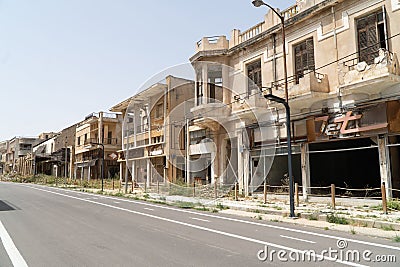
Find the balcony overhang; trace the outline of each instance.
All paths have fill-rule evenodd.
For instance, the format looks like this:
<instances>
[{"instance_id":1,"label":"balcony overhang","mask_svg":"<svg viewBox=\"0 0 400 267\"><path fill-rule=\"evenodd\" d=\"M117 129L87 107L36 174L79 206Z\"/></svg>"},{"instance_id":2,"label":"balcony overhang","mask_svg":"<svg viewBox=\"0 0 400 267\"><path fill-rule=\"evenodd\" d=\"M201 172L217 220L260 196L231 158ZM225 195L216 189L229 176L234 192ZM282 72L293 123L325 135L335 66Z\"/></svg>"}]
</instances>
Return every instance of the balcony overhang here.
<instances>
[{"instance_id":1,"label":"balcony overhang","mask_svg":"<svg viewBox=\"0 0 400 267\"><path fill-rule=\"evenodd\" d=\"M378 76L372 77L369 79L362 79L358 81L343 85L339 87L341 91L344 96L348 95L359 94L366 94L371 96L380 94L389 88L397 84L400 84L400 76L395 75L390 73L386 73Z\"/></svg>"}]
</instances>

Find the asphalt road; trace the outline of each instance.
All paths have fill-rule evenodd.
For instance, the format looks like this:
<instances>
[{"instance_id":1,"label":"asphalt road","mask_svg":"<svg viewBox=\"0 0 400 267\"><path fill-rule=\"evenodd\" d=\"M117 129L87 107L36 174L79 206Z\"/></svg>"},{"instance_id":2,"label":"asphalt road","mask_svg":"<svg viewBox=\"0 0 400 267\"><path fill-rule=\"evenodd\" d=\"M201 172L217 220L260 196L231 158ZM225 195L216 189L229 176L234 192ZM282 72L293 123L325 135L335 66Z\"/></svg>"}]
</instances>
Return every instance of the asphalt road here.
<instances>
[{"instance_id":1,"label":"asphalt road","mask_svg":"<svg viewBox=\"0 0 400 267\"><path fill-rule=\"evenodd\" d=\"M309 266L399 266L400 258L400 244L386 240L284 224L184 209L138 201L27 184L0 183L0 266L171 266ZM385 263L379 262L376 259L390 261Z\"/></svg>"}]
</instances>

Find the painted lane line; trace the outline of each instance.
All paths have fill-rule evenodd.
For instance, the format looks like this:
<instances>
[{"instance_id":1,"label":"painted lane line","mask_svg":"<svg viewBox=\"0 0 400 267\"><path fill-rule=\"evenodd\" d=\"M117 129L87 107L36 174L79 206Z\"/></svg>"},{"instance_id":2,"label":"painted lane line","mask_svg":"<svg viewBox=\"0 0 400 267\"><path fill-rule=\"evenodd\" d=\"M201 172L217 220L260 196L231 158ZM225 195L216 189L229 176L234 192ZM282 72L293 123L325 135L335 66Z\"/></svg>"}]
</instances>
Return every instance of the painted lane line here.
<instances>
[{"instance_id":1,"label":"painted lane line","mask_svg":"<svg viewBox=\"0 0 400 267\"><path fill-rule=\"evenodd\" d=\"M316 242L303 239L293 237L282 235L280 235L280 237L289 239L299 241L308 243L315 244Z\"/></svg>"},{"instance_id":2,"label":"painted lane line","mask_svg":"<svg viewBox=\"0 0 400 267\"><path fill-rule=\"evenodd\" d=\"M209 222L211 221L203 219L192 217L190 218L193 220L195 220L205 222Z\"/></svg>"},{"instance_id":3,"label":"painted lane line","mask_svg":"<svg viewBox=\"0 0 400 267\"><path fill-rule=\"evenodd\" d=\"M145 210L154 211L154 209L148 208L144 208Z\"/></svg>"},{"instance_id":4,"label":"painted lane line","mask_svg":"<svg viewBox=\"0 0 400 267\"><path fill-rule=\"evenodd\" d=\"M1 221L0 222L0 237L4 247L13 265L14 266L19 267L23 267L28 266L27 264L18 250L7 231Z\"/></svg>"},{"instance_id":5,"label":"painted lane line","mask_svg":"<svg viewBox=\"0 0 400 267\"><path fill-rule=\"evenodd\" d=\"M90 203L126 212L151 218L188 227L200 230L233 238L267 246L269 246L284 250L292 251L296 253L309 255L309 253L302 250L297 249L277 244L264 241L249 237L243 236L236 234L218 230L197 225L183 222L172 219L167 218L141 212L131 210L124 208L90 200L76 197L56 192L46 190L29 186L25 186L32 189L50 193L81 201ZM354 266L367 266L337 259L327 256L319 254L315 254L316 257L345 265Z\"/></svg>"},{"instance_id":6,"label":"painted lane line","mask_svg":"<svg viewBox=\"0 0 400 267\"><path fill-rule=\"evenodd\" d=\"M119 204L121 203L117 201L113 201L113 203L118 204Z\"/></svg>"},{"instance_id":7,"label":"painted lane line","mask_svg":"<svg viewBox=\"0 0 400 267\"><path fill-rule=\"evenodd\" d=\"M145 206L159 208L169 210L206 217L211 218L236 222L264 227L286 231L321 237L324 238L339 240L343 240L360 244L377 247L400 251L400 247L398 247L376 243L365 241L347 238L337 236L333 235L329 235L312 232L280 226L261 223L232 218L214 215L213 214L201 213L194 211L179 209L167 206L158 205L149 203L112 197L103 197L112 200L118 200L123 202L132 203ZM82 194L89 195L94 195L86 192L79 192ZM22 184L19 186L24 186L29 187L29 186ZM68 190L64 190L64 192L71 192ZM38 185L38 187L48 187ZM37 189L36 187L30 187L32 188Z\"/></svg>"}]
</instances>

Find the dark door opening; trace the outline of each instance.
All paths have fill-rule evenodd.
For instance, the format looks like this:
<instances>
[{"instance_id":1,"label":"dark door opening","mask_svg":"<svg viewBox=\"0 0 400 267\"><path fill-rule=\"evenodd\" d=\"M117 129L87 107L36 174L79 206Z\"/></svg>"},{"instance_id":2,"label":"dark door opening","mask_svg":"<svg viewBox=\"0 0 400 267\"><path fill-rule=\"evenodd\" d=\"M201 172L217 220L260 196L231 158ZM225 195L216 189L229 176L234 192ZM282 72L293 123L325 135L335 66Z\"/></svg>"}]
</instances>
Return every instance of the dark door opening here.
<instances>
[{"instance_id":1,"label":"dark door opening","mask_svg":"<svg viewBox=\"0 0 400 267\"><path fill-rule=\"evenodd\" d=\"M329 186L334 183L338 187L353 189L380 188L380 174L378 149L376 147L368 148L376 145L372 140L368 138L363 139L358 139L312 144L310 144L310 164L311 186ZM348 191L349 196L365 196L366 190L362 191ZM341 150L343 151L326 152L325 153L315 151L326 151L329 150ZM364 149L356 149L358 148L366 148Z\"/></svg>"}]
</instances>

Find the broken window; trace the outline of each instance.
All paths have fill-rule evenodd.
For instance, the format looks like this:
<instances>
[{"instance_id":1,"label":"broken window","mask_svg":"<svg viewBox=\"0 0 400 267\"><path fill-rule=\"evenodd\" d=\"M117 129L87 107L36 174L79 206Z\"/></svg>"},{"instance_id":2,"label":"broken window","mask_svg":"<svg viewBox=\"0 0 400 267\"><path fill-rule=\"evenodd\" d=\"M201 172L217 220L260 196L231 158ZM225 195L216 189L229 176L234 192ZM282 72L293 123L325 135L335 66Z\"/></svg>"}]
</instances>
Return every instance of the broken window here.
<instances>
[{"instance_id":1,"label":"broken window","mask_svg":"<svg viewBox=\"0 0 400 267\"><path fill-rule=\"evenodd\" d=\"M197 69L196 72L196 103L197 105L201 105L203 102L203 88L202 73L201 69Z\"/></svg>"},{"instance_id":2,"label":"broken window","mask_svg":"<svg viewBox=\"0 0 400 267\"><path fill-rule=\"evenodd\" d=\"M155 112L155 118L162 118L163 116L164 111L163 108L163 103L159 103L161 104L156 105Z\"/></svg>"},{"instance_id":3,"label":"broken window","mask_svg":"<svg viewBox=\"0 0 400 267\"><path fill-rule=\"evenodd\" d=\"M294 45L295 63L295 81L298 85L300 78L304 77L304 72L307 71L311 71L315 69L314 47L313 42L313 38L309 38L301 43L295 46Z\"/></svg>"},{"instance_id":4,"label":"broken window","mask_svg":"<svg viewBox=\"0 0 400 267\"><path fill-rule=\"evenodd\" d=\"M262 79L261 64L261 60L259 60L257 61L252 63L247 66L247 75L249 79L248 82L248 95L251 95L251 91L253 90L257 90L261 89L262 85Z\"/></svg>"},{"instance_id":5,"label":"broken window","mask_svg":"<svg viewBox=\"0 0 400 267\"><path fill-rule=\"evenodd\" d=\"M218 65L209 65L208 68L208 87L209 93L208 97L210 102L214 103L217 98L217 94L216 90L221 89L222 89L222 67Z\"/></svg>"},{"instance_id":6,"label":"broken window","mask_svg":"<svg viewBox=\"0 0 400 267\"><path fill-rule=\"evenodd\" d=\"M359 53L359 62L365 61L368 64L372 64L375 58L379 56L379 48L388 49L386 39L386 30L385 13L384 9L380 11L361 18L357 20L358 47Z\"/></svg>"}]
</instances>

